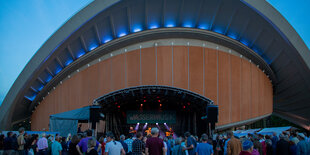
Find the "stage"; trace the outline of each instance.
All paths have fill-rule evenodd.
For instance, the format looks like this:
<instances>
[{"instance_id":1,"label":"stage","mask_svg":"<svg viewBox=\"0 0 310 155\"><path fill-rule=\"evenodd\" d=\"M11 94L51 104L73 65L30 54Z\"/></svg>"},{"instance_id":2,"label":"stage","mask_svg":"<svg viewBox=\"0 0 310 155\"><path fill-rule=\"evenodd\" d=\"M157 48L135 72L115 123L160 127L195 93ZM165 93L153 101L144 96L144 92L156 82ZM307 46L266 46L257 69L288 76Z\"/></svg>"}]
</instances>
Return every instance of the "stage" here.
<instances>
[{"instance_id":1,"label":"stage","mask_svg":"<svg viewBox=\"0 0 310 155\"><path fill-rule=\"evenodd\" d=\"M177 88L165 86L142 86L138 87L134 87L110 93L94 100L94 105L101 105L100 113L104 114L105 126L105 131L112 131L117 136L123 134L128 135L130 127L133 127L135 131L140 131L146 134L145 130L154 127L158 127L160 130L160 135L164 137L169 135L165 133L171 129L175 136L182 136L187 131L191 132L194 135L199 135L210 132L209 124L210 120L201 118L206 118L208 106L212 106L212 101L198 94L193 93L189 91ZM217 117L217 113L213 118Z\"/></svg>"}]
</instances>

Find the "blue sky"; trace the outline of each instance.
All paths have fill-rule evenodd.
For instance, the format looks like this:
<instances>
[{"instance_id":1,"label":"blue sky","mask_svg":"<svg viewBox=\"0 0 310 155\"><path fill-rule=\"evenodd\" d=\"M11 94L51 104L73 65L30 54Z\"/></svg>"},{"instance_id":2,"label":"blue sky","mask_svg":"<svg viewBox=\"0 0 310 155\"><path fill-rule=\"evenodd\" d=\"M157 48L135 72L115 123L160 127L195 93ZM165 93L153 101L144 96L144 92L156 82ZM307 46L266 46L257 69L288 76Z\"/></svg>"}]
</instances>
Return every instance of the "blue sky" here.
<instances>
[{"instance_id":1,"label":"blue sky","mask_svg":"<svg viewBox=\"0 0 310 155\"><path fill-rule=\"evenodd\" d=\"M44 42L62 25L77 12L91 2L93 0L0 0L0 81L0 106L7 93L20 73L27 63ZM309 48L310 46L310 0L296 0L292 1L288 0L266 0L270 3L278 10L282 13L282 14L292 25L300 35Z\"/></svg>"}]
</instances>

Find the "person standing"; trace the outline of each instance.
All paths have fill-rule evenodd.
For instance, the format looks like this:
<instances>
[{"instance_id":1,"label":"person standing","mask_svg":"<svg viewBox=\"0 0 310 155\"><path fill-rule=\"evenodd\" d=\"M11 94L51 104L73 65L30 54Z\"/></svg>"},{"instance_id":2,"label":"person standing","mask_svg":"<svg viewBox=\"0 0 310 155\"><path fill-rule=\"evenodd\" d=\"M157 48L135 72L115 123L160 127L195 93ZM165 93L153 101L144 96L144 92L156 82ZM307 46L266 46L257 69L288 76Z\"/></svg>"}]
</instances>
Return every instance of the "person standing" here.
<instances>
[{"instance_id":1,"label":"person standing","mask_svg":"<svg viewBox=\"0 0 310 155\"><path fill-rule=\"evenodd\" d=\"M48 152L47 151L48 147L48 143L46 138L46 134L44 133L42 133L42 138L39 139L37 143L38 153L36 154L41 155L47 155Z\"/></svg>"},{"instance_id":2,"label":"person standing","mask_svg":"<svg viewBox=\"0 0 310 155\"><path fill-rule=\"evenodd\" d=\"M4 155L10 155L14 153L15 152L13 146L13 141L12 137L13 133L12 132L8 132L7 135L7 136L4 140Z\"/></svg>"},{"instance_id":3,"label":"person standing","mask_svg":"<svg viewBox=\"0 0 310 155\"><path fill-rule=\"evenodd\" d=\"M273 136L271 140L272 140L272 154L275 155L276 155L276 148L278 140L279 140L276 133L274 131Z\"/></svg>"},{"instance_id":4,"label":"person standing","mask_svg":"<svg viewBox=\"0 0 310 155\"><path fill-rule=\"evenodd\" d=\"M126 153L127 155L131 155L132 149L132 144L133 142L131 134L130 133L128 137L124 142L126 143L128 147L128 151Z\"/></svg>"},{"instance_id":5,"label":"person standing","mask_svg":"<svg viewBox=\"0 0 310 155\"><path fill-rule=\"evenodd\" d=\"M142 140L143 137L141 132L139 132L136 134L136 138L132 143L132 155L142 155L144 150L145 150L145 145L143 141Z\"/></svg>"},{"instance_id":6,"label":"person standing","mask_svg":"<svg viewBox=\"0 0 310 155\"><path fill-rule=\"evenodd\" d=\"M152 137L151 137L146 140L146 146L145 151L146 155L164 155L165 151L164 144L162 139L158 138L159 133L159 129L155 127L151 129L151 133Z\"/></svg>"},{"instance_id":7,"label":"person standing","mask_svg":"<svg viewBox=\"0 0 310 155\"><path fill-rule=\"evenodd\" d=\"M17 138L18 148L18 154L20 155L24 155L25 153L24 147L25 143L24 134L25 130L22 126L20 129L19 127L19 134Z\"/></svg>"},{"instance_id":8,"label":"person standing","mask_svg":"<svg viewBox=\"0 0 310 155\"><path fill-rule=\"evenodd\" d=\"M112 132L108 132L107 135L107 141L105 149L105 155L121 155L119 154L125 155L125 152L121 143L116 141L115 140L114 134Z\"/></svg>"},{"instance_id":9,"label":"person standing","mask_svg":"<svg viewBox=\"0 0 310 155\"><path fill-rule=\"evenodd\" d=\"M51 150L52 154L53 155L62 155L62 150L63 150L62 146L60 142L61 142L61 137L60 136L56 136L55 139L55 140L52 144Z\"/></svg>"},{"instance_id":10,"label":"person standing","mask_svg":"<svg viewBox=\"0 0 310 155\"><path fill-rule=\"evenodd\" d=\"M83 124L79 124L77 133L82 133L81 129L82 125Z\"/></svg>"},{"instance_id":11,"label":"person standing","mask_svg":"<svg viewBox=\"0 0 310 155\"><path fill-rule=\"evenodd\" d=\"M96 149L95 150L96 144L96 140L93 138L92 138L88 140L88 144L86 145L88 145L88 149L87 150L86 155L98 155L98 153Z\"/></svg>"},{"instance_id":12,"label":"person standing","mask_svg":"<svg viewBox=\"0 0 310 155\"><path fill-rule=\"evenodd\" d=\"M250 141L249 140L245 140L242 144L242 151L238 154L241 155L252 155L253 147L253 143Z\"/></svg>"},{"instance_id":13,"label":"person standing","mask_svg":"<svg viewBox=\"0 0 310 155\"><path fill-rule=\"evenodd\" d=\"M186 140L186 144L187 144L185 149L183 150L188 150L188 154L191 155L195 155L195 148L197 144L197 143L191 135L190 132L186 132L184 135Z\"/></svg>"},{"instance_id":14,"label":"person standing","mask_svg":"<svg viewBox=\"0 0 310 155\"><path fill-rule=\"evenodd\" d=\"M229 131L227 137L228 135L229 140L230 139L227 143L227 155L238 155L242 150L242 146L240 140L236 139L234 136L233 132L231 131Z\"/></svg>"},{"instance_id":15,"label":"person standing","mask_svg":"<svg viewBox=\"0 0 310 155\"><path fill-rule=\"evenodd\" d=\"M73 136L70 143L69 142L69 147L68 151L70 155L79 155L79 153L76 148L76 146L79 142L79 137L77 135L73 135Z\"/></svg>"},{"instance_id":16,"label":"person standing","mask_svg":"<svg viewBox=\"0 0 310 155\"><path fill-rule=\"evenodd\" d=\"M297 151L296 155L308 155L310 154L309 150L310 152L310 145L309 147L310 143L309 145L305 140L305 135L302 133L298 133L299 143L298 141L297 147Z\"/></svg>"},{"instance_id":17,"label":"person standing","mask_svg":"<svg viewBox=\"0 0 310 155\"><path fill-rule=\"evenodd\" d=\"M284 139L286 138L285 135L281 134L279 135L280 139L277 143L276 150L276 154L279 155L289 155L289 142Z\"/></svg>"},{"instance_id":18,"label":"person standing","mask_svg":"<svg viewBox=\"0 0 310 155\"><path fill-rule=\"evenodd\" d=\"M172 147L171 151L171 155L186 155L185 151L183 151L184 147L181 145L182 141L182 140L181 136L179 139L178 137L175 141L175 145Z\"/></svg>"},{"instance_id":19,"label":"person standing","mask_svg":"<svg viewBox=\"0 0 310 155\"><path fill-rule=\"evenodd\" d=\"M125 152L128 152L128 145L124 142L125 138L125 135L121 135L120 138L120 142L122 145Z\"/></svg>"},{"instance_id":20,"label":"person standing","mask_svg":"<svg viewBox=\"0 0 310 155\"><path fill-rule=\"evenodd\" d=\"M196 150L196 155L213 155L214 151L213 153L213 146L208 143L208 138L207 134L203 134L201 137L202 142L197 145Z\"/></svg>"},{"instance_id":21,"label":"person standing","mask_svg":"<svg viewBox=\"0 0 310 155\"><path fill-rule=\"evenodd\" d=\"M87 130L86 133L87 133L87 137L83 138L76 146L76 148L80 155L82 155L82 154L87 152L88 146L88 140L91 139L92 139L92 132L91 130ZM98 153L101 147L101 145L97 140L96 142L96 147L94 148L97 148L97 151ZM82 148L82 150L79 149Z\"/></svg>"}]
</instances>

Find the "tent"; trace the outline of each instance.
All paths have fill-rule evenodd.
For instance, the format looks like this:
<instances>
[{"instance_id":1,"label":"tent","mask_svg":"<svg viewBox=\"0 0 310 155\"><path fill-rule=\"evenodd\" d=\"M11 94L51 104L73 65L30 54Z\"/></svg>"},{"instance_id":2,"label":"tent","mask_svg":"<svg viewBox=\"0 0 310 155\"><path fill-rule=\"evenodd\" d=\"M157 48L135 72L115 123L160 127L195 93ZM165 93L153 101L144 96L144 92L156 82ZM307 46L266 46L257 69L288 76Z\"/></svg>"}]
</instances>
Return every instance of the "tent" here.
<instances>
[{"instance_id":1,"label":"tent","mask_svg":"<svg viewBox=\"0 0 310 155\"><path fill-rule=\"evenodd\" d=\"M234 132L234 135L238 137L247 136L249 134L254 134L254 133L259 131L260 129L261 131L261 128L257 128L257 129L242 130L240 130L236 131L238 132Z\"/></svg>"},{"instance_id":2,"label":"tent","mask_svg":"<svg viewBox=\"0 0 310 155\"><path fill-rule=\"evenodd\" d=\"M295 130L296 128L289 126L285 126L287 127L277 127L269 128L265 128L258 132L258 134L267 135L272 135L274 132L278 135L282 133L283 131L287 131L293 129L291 130Z\"/></svg>"},{"instance_id":3,"label":"tent","mask_svg":"<svg viewBox=\"0 0 310 155\"><path fill-rule=\"evenodd\" d=\"M78 121L87 121L87 123L90 119L90 109L93 108L100 108L100 106L87 106L82 108L81 108L70 111L65 112L56 114L50 116L50 131L53 132L59 132L60 134L60 136L67 136L69 132L70 133L73 134L77 133L77 129Z\"/></svg>"}]
</instances>

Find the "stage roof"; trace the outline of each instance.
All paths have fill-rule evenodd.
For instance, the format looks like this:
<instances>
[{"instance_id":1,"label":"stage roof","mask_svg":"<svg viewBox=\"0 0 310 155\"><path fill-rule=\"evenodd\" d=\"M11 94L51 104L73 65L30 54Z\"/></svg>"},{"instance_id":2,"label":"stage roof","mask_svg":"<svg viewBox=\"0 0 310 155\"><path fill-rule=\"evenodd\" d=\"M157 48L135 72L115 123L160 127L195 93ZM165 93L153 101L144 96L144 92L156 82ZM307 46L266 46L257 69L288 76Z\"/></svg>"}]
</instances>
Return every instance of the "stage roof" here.
<instances>
[{"instance_id":1,"label":"stage roof","mask_svg":"<svg viewBox=\"0 0 310 155\"><path fill-rule=\"evenodd\" d=\"M95 0L65 23L61 28L57 30L35 54L18 77L5 98L0 109L0 129L8 129L12 123L16 123L30 117L36 105L62 80L66 78L80 67L94 60L100 55L106 54L127 45L153 39L176 37L197 39L209 41L235 49L259 66L271 80L274 88L274 114L300 125L306 129L310 129L310 82L310 51L297 33L280 13L264 0L142 0Z\"/></svg>"}]
</instances>

